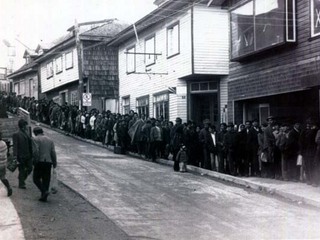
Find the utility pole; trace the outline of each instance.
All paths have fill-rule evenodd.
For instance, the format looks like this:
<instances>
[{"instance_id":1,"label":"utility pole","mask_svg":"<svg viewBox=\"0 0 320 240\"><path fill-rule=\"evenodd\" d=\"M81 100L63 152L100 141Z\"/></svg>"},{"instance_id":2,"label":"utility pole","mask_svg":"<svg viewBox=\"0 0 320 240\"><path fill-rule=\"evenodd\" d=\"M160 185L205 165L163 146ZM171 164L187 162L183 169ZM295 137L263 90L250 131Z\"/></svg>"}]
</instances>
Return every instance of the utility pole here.
<instances>
[{"instance_id":1,"label":"utility pole","mask_svg":"<svg viewBox=\"0 0 320 240\"><path fill-rule=\"evenodd\" d=\"M82 103L83 85L84 85L83 82L83 60L82 62L83 57L82 44L80 40L79 26L77 22L77 20L75 20L75 29L74 27L75 32L76 44L78 60L78 66L79 84L78 88L79 104L79 110L83 109L82 108Z\"/></svg>"}]
</instances>

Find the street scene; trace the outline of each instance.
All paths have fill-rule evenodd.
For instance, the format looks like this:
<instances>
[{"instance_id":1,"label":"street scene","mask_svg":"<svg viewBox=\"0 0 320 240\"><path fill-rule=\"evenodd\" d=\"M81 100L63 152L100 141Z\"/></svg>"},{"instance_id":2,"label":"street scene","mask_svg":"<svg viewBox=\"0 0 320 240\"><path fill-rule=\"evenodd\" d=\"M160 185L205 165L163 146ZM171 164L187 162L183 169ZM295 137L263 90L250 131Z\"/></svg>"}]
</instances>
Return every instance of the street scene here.
<instances>
[{"instance_id":1,"label":"street scene","mask_svg":"<svg viewBox=\"0 0 320 240\"><path fill-rule=\"evenodd\" d=\"M319 221L320 203L320 8L320 0L123 0L87 1L83 0L51 1L30 0L21 4L16 1L0 0L0 202L0 240L61 239L209 239L320 239Z\"/></svg>"},{"instance_id":2,"label":"street scene","mask_svg":"<svg viewBox=\"0 0 320 240\"><path fill-rule=\"evenodd\" d=\"M17 189L17 176L10 176L14 191L13 201L21 218L21 222L27 239L316 239L320 237L318 229L319 215L319 209L301 204L270 195L265 195L246 188L223 182L193 173L179 173L173 171L172 167L123 155L117 155L107 149L74 139L49 129L45 129L45 134L55 141L59 161L57 170L60 183L58 187L58 193L49 195L47 207L37 201L38 194L31 180L27 182L27 190ZM37 220L27 220L33 217ZM87 201L93 206L88 206Z\"/></svg>"}]
</instances>

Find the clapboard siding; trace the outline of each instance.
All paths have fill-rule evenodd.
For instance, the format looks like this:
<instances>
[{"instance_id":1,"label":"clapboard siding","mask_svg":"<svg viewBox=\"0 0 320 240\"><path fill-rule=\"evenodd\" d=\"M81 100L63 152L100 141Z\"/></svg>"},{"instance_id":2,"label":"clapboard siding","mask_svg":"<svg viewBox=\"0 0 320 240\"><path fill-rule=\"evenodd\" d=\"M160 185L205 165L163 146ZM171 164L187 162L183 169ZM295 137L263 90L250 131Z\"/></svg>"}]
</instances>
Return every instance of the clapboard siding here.
<instances>
[{"instance_id":1,"label":"clapboard siding","mask_svg":"<svg viewBox=\"0 0 320 240\"><path fill-rule=\"evenodd\" d=\"M194 40L194 74L218 74L225 75L229 73L229 23L228 12L226 10L204 6L194 6L194 32L193 36Z\"/></svg>"},{"instance_id":2,"label":"clapboard siding","mask_svg":"<svg viewBox=\"0 0 320 240\"><path fill-rule=\"evenodd\" d=\"M154 27L139 33L139 43L136 42L136 38L131 39L119 47L119 81L120 103L122 103L121 98L130 95L130 107L132 110L136 110L136 98L143 96L149 95L149 116L154 116L153 103L153 95L159 92L168 90L168 87L177 87L179 79L192 73L191 42L191 17L190 10L182 14L168 19L164 22L158 24ZM158 56L155 64L147 67L150 74L137 74L137 72L145 72L146 67L144 61L144 55L136 55L136 73L127 74L126 61L126 56L125 52L129 47L134 46L136 47L136 52L141 53L145 52L145 39L154 34L155 36L156 53L161 53L162 55ZM174 57L167 58L167 27L177 22L179 22L180 34L180 53ZM179 113L177 107L186 109L186 105L185 101L178 103L171 93L169 105L170 109L170 121ZM121 113L124 109L120 109Z\"/></svg>"},{"instance_id":3,"label":"clapboard siding","mask_svg":"<svg viewBox=\"0 0 320 240\"><path fill-rule=\"evenodd\" d=\"M41 88L41 92L44 93L59 87L66 84L76 81L79 79L78 67L78 63L77 52L75 47L69 49L64 51L61 55L56 55L44 62L40 64L40 74ZM73 53L73 67L69 69L66 69L65 58L65 54L71 51L72 51ZM56 73L56 58L62 55L62 72L58 73ZM48 78L47 77L47 64L52 61L53 61L53 73L52 77Z\"/></svg>"}]
</instances>

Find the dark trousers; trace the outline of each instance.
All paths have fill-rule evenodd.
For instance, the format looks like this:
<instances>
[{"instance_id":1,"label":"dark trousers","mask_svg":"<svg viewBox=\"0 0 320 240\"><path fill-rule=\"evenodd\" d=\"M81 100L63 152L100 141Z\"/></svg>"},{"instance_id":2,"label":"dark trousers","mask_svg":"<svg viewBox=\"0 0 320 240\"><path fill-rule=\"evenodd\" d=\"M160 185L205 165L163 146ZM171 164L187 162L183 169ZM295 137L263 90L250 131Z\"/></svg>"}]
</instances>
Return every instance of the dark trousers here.
<instances>
[{"instance_id":1,"label":"dark trousers","mask_svg":"<svg viewBox=\"0 0 320 240\"><path fill-rule=\"evenodd\" d=\"M205 169L212 170L211 167L211 159L210 152L207 148L203 148L203 165L200 166Z\"/></svg>"},{"instance_id":2,"label":"dark trousers","mask_svg":"<svg viewBox=\"0 0 320 240\"><path fill-rule=\"evenodd\" d=\"M226 161L227 163L226 158L226 154L225 152L221 150L221 151L218 152L218 170L220 173L224 173L226 172L225 167Z\"/></svg>"},{"instance_id":3,"label":"dark trousers","mask_svg":"<svg viewBox=\"0 0 320 240\"><path fill-rule=\"evenodd\" d=\"M33 175L33 181L40 191L43 193L47 192L49 189L51 174L51 168L52 164L50 163L49 163L40 162L35 165Z\"/></svg>"},{"instance_id":4,"label":"dark trousers","mask_svg":"<svg viewBox=\"0 0 320 240\"><path fill-rule=\"evenodd\" d=\"M230 174L235 176L236 175L238 174L237 169L238 171L238 165L236 159L236 153L235 151L231 151L229 150L227 154L227 160Z\"/></svg>"},{"instance_id":5,"label":"dark trousers","mask_svg":"<svg viewBox=\"0 0 320 240\"><path fill-rule=\"evenodd\" d=\"M19 187L24 187L25 185L25 181L30 173L32 172L32 160L30 159L19 159L18 161L19 163L18 168L19 172L18 177L19 183Z\"/></svg>"},{"instance_id":6,"label":"dark trousers","mask_svg":"<svg viewBox=\"0 0 320 240\"><path fill-rule=\"evenodd\" d=\"M153 161L155 161L157 157L158 156L159 156L160 149L161 145L161 141L152 141L154 142L150 142L150 152L152 160Z\"/></svg>"}]
</instances>

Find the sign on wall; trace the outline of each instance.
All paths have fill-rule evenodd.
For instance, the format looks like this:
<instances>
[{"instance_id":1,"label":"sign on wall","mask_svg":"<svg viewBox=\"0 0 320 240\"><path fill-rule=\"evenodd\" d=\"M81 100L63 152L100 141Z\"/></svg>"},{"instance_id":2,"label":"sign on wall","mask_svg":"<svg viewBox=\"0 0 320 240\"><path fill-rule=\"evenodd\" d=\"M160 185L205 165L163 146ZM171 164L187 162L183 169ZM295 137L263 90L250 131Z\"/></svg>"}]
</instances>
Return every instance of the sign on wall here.
<instances>
[{"instance_id":1,"label":"sign on wall","mask_svg":"<svg viewBox=\"0 0 320 240\"><path fill-rule=\"evenodd\" d=\"M83 93L83 104L81 105L86 106L92 106L92 97L91 93Z\"/></svg>"}]
</instances>

